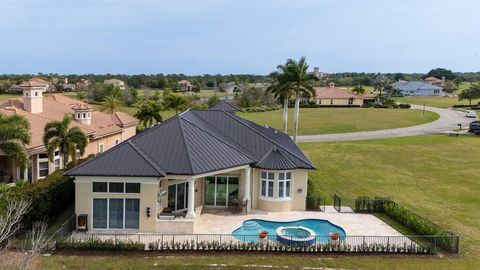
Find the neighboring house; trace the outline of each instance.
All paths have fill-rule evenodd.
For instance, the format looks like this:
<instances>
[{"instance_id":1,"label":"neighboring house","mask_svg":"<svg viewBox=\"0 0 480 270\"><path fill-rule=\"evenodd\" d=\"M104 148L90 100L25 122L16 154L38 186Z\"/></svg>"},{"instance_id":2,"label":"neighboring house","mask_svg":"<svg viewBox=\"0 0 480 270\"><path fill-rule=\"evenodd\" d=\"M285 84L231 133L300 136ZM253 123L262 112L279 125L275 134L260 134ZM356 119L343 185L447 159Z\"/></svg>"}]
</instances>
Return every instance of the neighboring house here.
<instances>
[{"instance_id":1,"label":"neighboring house","mask_svg":"<svg viewBox=\"0 0 480 270\"><path fill-rule=\"evenodd\" d=\"M149 129L106 152L76 167L66 174L75 178L76 192L75 212L77 216L87 217L88 229L92 232L123 232L194 233L195 219L204 211L227 209L230 205L240 205L247 213L252 209L267 211L281 211L306 210L306 202L308 171L315 169L311 162L288 135L267 126L261 126L237 116L233 113L236 107L223 104L215 108L226 108L230 111L213 109L207 110L189 110Z\"/></svg>"},{"instance_id":2,"label":"neighboring house","mask_svg":"<svg viewBox=\"0 0 480 270\"><path fill-rule=\"evenodd\" d=\"M189 91L193 91L193 85L187 80L180 80L178 83L180 87L179 91L187 92Z\"/></svg>"},{"instance_id":3,"label":"neighboring house","mask_svg":"<svg viewBox=\"0 0 480 270\"><path fill-rule=\"evenodd\" d=\"M324 72L321 72L319 68L320 67L314 67L313 75L318 78L318 79L323 80L327 78L329 74Z\"/></svg>"},{"instance_id":4,"label":"neighboring house","mask_svg":"<svg viewBox=\"0 0 480 270\"><path fill-rule=\"evenodd\" d=\"M442 79L439 79L435 77L431 76L424 79L425 81L426 82L431 84L434 85L441 87L445 87L446 86L445 81L445 77L442 77Z\"/></svg>"},{"instance_id":5,"label":"neighboring house","mask_svg":"<svg viewBox=\"0 0 480 270\"><path fill-rule=\"evenodd\" d=\"M105 85L106 84L109 84L119 88L123 90L125 89L125 85L124 81L117 79L113 78L115 79L110 79L104 80Z\"/></svg>"},{"instance_id":6,"label":"neighboring house","mask_svg":"<svg viewBox=\"0 0 480 270\"><path fill-rule=\"evenodd\" d=\"M314 99L317 104L323 106L363 106L363 96L356 95L356 94L346 89L339 88L335 87L335 83L330 83L328 87L315 87L315 95Z\"/></svg>"},{"instance_id":7,"label":"neighboring house","mask_svg":"<svg viewBox=\"0 0 480 270\"><path fill-rule=\"evenodd\" d=\"M10 92L22 92L24 88L24 87L28 87L29 85L33 85L38 88L42 90L44 92L51 92L55 91L55 89L51 83L45 80L35 77L27 81L17 85L12 85L9 89Z\"/></svg>"},{"instance_id":8,"label":"neighboring house","mask_svg":"<svg viewBox=\"0 0 480 270\"><path fill-rule=\"evenodd\" d=\"M229 82L222 85L222 91L224 91L226 93L240 92L240 88L238 87L234 81L230 82Z\"/></svg>"},{"instance_id":9,"label":"neighboring house","mask_svg":"<svg viewBox=\"0 0 480 270\"><path fill-rule=\"evenodd\" d=\"M33 181L43 178L63 165L62 158L57 151L53 162L49 162L46 155L46 150L42 140L45 126L48 122L56 120L62 120L66 114L72 114L74 118L73 125L80 127L89 139L89 143L85 151L85 156L92 154L96 154L107 150L125 140L135 135L136 131L137 119L124 113L120 112L109 114L92 110L91 106L82 102L59 94L55 94L44 97L45 85L36 81L31 80L20 85L23 91L23 97L20 99L12 99L0 104L0 113L8 115L18 114L25 117L30 122L31 144L26 146L26 150L29 157L29 162L28 166L25 170L21 170L14 160L0 153L0 174L9 176L9 178L18 179L27 179Z\"/></svg>"},{"instance_id":10,"label":"neighboring house","mask_svg":"<svg viewBox=\"0 0 480 270\"><path fill-rule=\"evenodd\" d=\"M443 88L426 82L418 81L400 81L392 84L392 88L393 87L399 90L400 90L401 94L407 96L441 96Z\"/></svg>"}]
</instances>

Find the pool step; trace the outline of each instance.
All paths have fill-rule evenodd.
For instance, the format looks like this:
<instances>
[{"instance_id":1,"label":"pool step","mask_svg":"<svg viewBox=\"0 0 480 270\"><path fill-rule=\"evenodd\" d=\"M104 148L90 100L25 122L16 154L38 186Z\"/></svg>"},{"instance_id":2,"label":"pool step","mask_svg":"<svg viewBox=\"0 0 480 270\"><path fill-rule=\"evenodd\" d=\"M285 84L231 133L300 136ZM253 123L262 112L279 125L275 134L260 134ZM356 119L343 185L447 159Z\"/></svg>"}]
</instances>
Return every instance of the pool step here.
<instances>
[{"instance_id":1,"label":"pool step","mask_svg":"<svg viewBox=\"0 0 480 270\"><path fill-rule=\"evenodd\" d=\"M251 220L247 221L246 220L243 224L243 228L246 230L254 230L259 228L259 224L255 221Z\"/></svg>"}]
</instances>

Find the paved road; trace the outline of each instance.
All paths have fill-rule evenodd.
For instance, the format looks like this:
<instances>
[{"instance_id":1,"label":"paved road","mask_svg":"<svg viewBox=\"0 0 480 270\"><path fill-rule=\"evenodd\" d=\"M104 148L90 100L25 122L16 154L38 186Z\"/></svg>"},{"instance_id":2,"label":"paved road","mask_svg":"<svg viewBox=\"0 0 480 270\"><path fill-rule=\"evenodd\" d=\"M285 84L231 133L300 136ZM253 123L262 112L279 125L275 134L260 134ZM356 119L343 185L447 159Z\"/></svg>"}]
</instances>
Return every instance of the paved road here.
<instances>
[{"instance_id":1,"label":"paved road","mask_svg":"<svg viewBox=\"0 0 480 270\"><path fill-rule=\"evenodd\" d=\"M467 127L472 120L465 117L465 113L450 109L446 109L430 107L425 107L425 110L431 111L440 115L439 119L435 121L421 125L399 128L385 130L369 131L350 133L331 134L311 135L304 135L297 138L297 142L315 142L338 141L348 141L385 138L425 135L450 131L458 128L457 124L461 123L463 127ZM424 106L412 105L412 109L423 109Z\"/></svg>"}]
</instances>

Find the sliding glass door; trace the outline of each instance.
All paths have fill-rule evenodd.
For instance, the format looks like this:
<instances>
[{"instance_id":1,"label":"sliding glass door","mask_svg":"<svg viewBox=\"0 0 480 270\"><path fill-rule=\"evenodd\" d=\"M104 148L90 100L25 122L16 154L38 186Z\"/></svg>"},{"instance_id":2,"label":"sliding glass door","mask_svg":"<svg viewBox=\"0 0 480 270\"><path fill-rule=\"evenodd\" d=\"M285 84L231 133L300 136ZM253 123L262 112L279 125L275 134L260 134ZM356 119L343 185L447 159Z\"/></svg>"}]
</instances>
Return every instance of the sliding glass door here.
<instances>
[{"instance_id":1,"label":"sliding glass door","mask_svg":"<svg viewBox=\"0 0 480 270\"><path fill-rule=\"evenodd\" d=\"M119 199L95 198L93 201L93 229L139 229L139 199Z\"/></svg>"},{"instance_id":2,"label":"sliding glass door","mask_svg":"<svg viewBox=\"0 0 480 270\"><path fill-rule=\"evenodd\" d=\"M227 206L229 201L229 200L238 199L239 178L235 176L216 176L212 177L205 177L205 195L204 204L214 206Z\"/></svg>"},{"instance_id":3,"label":"sliding glass door","mask_svg":"<svg viewBox=\"0 0 480 270\"><path fill-rule=\"evenodd\" d=\"M184 182L182 183L174 184L170 184L168 187L168 208L172 209L172 211L179 211L184 210L187 208L188 204L187 205L188 197L188 182Z\"/></svg>"}]
</instances>

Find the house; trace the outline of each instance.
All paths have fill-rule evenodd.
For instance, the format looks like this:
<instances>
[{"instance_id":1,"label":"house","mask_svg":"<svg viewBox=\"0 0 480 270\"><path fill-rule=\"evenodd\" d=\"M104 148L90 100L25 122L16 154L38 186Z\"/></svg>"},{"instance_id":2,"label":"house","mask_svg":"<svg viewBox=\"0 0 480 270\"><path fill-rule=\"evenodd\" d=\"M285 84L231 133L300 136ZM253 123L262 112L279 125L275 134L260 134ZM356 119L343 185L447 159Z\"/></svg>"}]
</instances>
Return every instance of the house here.
<instances>
[{"instance_id":1,"label":"house","mask_svg":"<svg viewBox=\"0 0 480 270\"><path fill-rule=\"evenodd\" d=\"M36 77L33 78L20 84L14 85L13 85L9 88L9 92L22 92L24 88L30 86L34 86L41 89L44 92L53 92L55 91L55 87L49 82L40 78Z\"/></svg>"},{"instance_id":2,"label":"house","mask_svg":"<svg viewBox=\"0 0 480 270\"><path fill-rule=\"evenodd\" d=\"M104 80L105 85L106 84L109 84L119 88L122 90L126 89L125 88L125 84L124 81L118 79L112 78L114 79L110 79Z\"/></svg>"},{"instance_id":3,"label":"house","mask_svg":"<svg viewBox=\"0 0 480 270\"><path fill-rule=\"evenodd\" d=\"M194 232L196 218L204 211L217 211L233 205L241 205L246 212L256 209L272 212L279 212L295 210L305 210L306 204L308 171L315 168L311 162L289 136L268 126L261 126L233 114L235 108L225 105L230 111L216 109L204 110L190 110L161 123L69 171L67 175L75 178L76 193L75 210L77 217L86 217L88 230L92 233L105 232L134 232L177 233L190 234Z\"/></svg>"},{"instance_id":4,"label":"house","mask_svg":"<svg viewBox=\"0 0 480 270\"><path fill-rule=\"evenodd\" d=\"M431 76L424 79L424 81L433 85L435 85L443 88L444 87L446 86L445 79L444 75L441 80L435 77Z\"/></svg>"},{"instance_id":5,"label":"house","mask_svg":"<svg viewBox=\"0 0 480 270\"><path fill-rule=\"evenodd\" d=\"M401 94L407 96L442 96L442 92L443 88L426 82L418 81L400 81L392 84L392 88L393 87L401 91Z\"/></svg>"},{"instance_id":6,"label":"house","mask_svg":"<svg viewBox=\"0 0 480 270\"><path fill-rule=\"evenodd\" d=\"M89 105L77 100L58 94L43 96L45 89L45 84L30 80L30 81L20 84L24 96L20 99L11 99L0 104L0 113L7 115L20 115L26 118L30 124L31 143L25 147L29 158L27 169L21 170L14 160L0 153L0 176L4 176L0 180L21 179L26 179L33 181L43 178L52 172L63 167L62 157L57 150L53 163L47 159L46 150L42 140L44 132L44 128L47 123L56 120L62 120L66 114L72 114L74 119L73 125L78 127L89 137L89 143L85 151L85 156L103 152L135 135L138 119L121 112L110 114L96 111Z\"/></svg>"},{"instance_id":7,"label":"house","mask_svg":"<svg viewBox=\"0 0 480 270\"><path fill-rule=\"evenodd\" d=\"M335 83L330 83L328 87L314 87L315 95L314 99L317 104L323 106L363 106L363 96L356 95L356 94L346 89L339 88L335 87Z\"/></svg>"},{"instance_id":8,"label":"house","mask_svg":"<svg viewBox=\"0 0 480 270\"><path fill-rule=\"evenodd\" d=\"M193 91L193 85L187 80L180 80L178 83L180 87L179 91L185 92L192 91Z\"/></svg>"}]
</instances>

